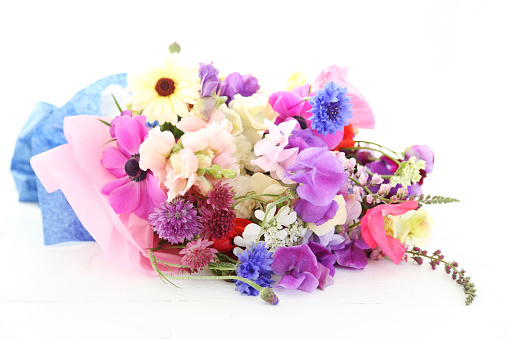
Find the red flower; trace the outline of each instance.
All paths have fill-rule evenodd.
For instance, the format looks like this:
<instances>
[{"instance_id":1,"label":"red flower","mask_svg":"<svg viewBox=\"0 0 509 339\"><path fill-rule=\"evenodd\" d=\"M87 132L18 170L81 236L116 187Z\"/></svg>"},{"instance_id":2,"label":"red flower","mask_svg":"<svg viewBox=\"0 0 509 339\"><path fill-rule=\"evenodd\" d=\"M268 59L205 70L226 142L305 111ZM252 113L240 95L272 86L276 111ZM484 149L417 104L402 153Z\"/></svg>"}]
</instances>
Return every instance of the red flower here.
<instances>
[{"instance_id":1,"label":"red flower","mask_svg":"<svg viewBox=\"0 0 509 339\"><path fill-rule=\"evenodd\" d=\"M348 124L350 125L344 126L344 133L343 138L339 145L334 148L335 151L339 151L343 148L355 147L355 143L353 139L355 135L354 132L352 124Z\"/></svg>"},{"instance_id":2,"label":"red flower","mask_svg":"<svg viewBox=\"0 0 509 339\"><path fill-rule=\"evenodd\" d=\"M233 222L233 227L223 238L219 239L213 239L214 243L211 247L217 249L219 252L224 253L231 251L235 246L232 240L237 236L241 236L246 226L252 222L246 219L239 218L235 218Z\"/></svg>"}]
</instances>

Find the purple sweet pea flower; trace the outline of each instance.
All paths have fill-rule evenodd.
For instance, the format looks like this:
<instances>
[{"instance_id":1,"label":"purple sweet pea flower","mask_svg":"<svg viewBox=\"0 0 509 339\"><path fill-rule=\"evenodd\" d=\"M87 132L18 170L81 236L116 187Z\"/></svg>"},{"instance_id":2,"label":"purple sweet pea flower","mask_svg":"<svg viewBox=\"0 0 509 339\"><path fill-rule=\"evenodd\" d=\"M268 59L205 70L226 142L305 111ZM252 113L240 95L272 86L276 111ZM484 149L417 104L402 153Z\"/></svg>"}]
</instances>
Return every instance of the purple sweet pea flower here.
<instances>
[{"instance_id":1,"label":"purple sweet pea flower","mask_svg":"<svg viewBox=\"0 0 509 339\"><path fill-rule=\"evenodd\" d=\"M409 160L411 156L415 156L417 161L422 160L426 161L426 166L424 170L420 170L421 178L419 182L407 187L409 197L410 195L421 195L422 193L421 185L422 185L425 177L432 172L434 163L434 154L430 147L423 145L415 145L405 150L405 160ZM397 171L398 165L388 157L383 156L378 160L367 164L367 167L374 173L382 175L392 175ZM395 195L398 189L403 186L398 184L390 190L389 196ZM377 191L380 185L375 185L369 189L373 191ZM389 179L385 179L383 183L388 183Z\"/></svg>"},{"instance_id":2,"label":"purple sweet pea flower","mask_svg":"<svg viewBox=\"0 0 509 339\"><path fill-rule=\"evenodd\" d=\"M344 235L334 233L334 229L328 232L323 235L319 236L312 231L308 229L303 237L303 243L315 242L329 249L333 246L340 245L345 239Z\"/></svg>"},{"instance_id":3,"label":"purple sweet pea flower","mask_svg":"<svg viewBox=\"0 0 509 339\"><path fill-rule=\"evenodd\" d=\"M201 97L209 97L213 94L217 92L220 86L221 81L218 75L219 71L214 67L212 61L210 64L206 64L200 63L199 74L201 81Z\"/></svg>"},{"instance_id":4,"label":"purple sweet pea flower","mask_svg":"<svg viewBox=\"0 0 509 339\"><path fill-rule=\"evenodd\" d=\"M365 242L362 238L361 229L358 227L348 234L346 232L342 234L345 240L341 243L330 246L336 256L336 260L339 266L348 267L358 269L362 269L368 264L367 257L365 251L370 248Z\"/></svg>"},{"instance_id":5,"label":"purple sweet pea flower","mask_svg":"<svg viewBox=\"0 0 509 339\"><path fill-rule=\"evenodd\" d=\"M307 244L289 247L281 247L277 248L272 259L274 260L271 266L273 272L277 275L282 276L281 280L275 285L291 289L299 289L307 292L311 292L319 286L322 273L315 255Z\"/></svg>"},{"instance_id":6,"label":"purple sweet pea flower","mask_svg":"<svg viewBox=\"0 0 509 339\"><path fill-rule=\"evenodd\" d=\"M321 268L322 272L326 272L326 275L320 277L320 282L319 286L322 290L327 286L333 284L333 279L331 279L335 274L335 270L334 265L336 261L336 256L331 253L330 249L329 249L322 245L314 242L310 242L306 245L308 245L314 254L316 258L319 265L323 265L327 270Z\"/></svg>"},{"instance_id":7,"label":"purple sweet pea flower","mask_svg":"<svg viewBox=\"0 0 509 339\"><path fill-rule=\"evenodd\" d=\"M414 145L407 149L405 153L405 158L407 161L410 157L415 156L417 160L423 160L426 162L426 166L424 170L427 174L431 173L433 171L434 161L434 154L432 150L429 146L425 145Z\"/></svg>"},{"instance_id":8,"label":"purple sweet pea flower","mask_svg":"<svg viewBox=\"0 0 509 339\"><path fill-rule=\"evenodd\" d=\"M246 75L242 76L236 72L229 75L222 81L220 89L220 96L228 96L227 104L234 99L235 94L239 94L245 97L253 96L252 95L257 92L260 87L256 78L250 75Z\"/></svg>"},{"instance_id":9,"label":"purple sweet pea flower","mask_svg":"<svg viewBox=\"0 0 509 339\"><path fill-rule=\"evenodd\" d=\"M288 148L293 148L298 147L300 152L307 148L312 147L328 147L328 145L319 137L313 134L313 132L309 129L298 130L298 126L292 133L288 140Z\"/></svg>"},{"instance_id":10,"label":"purple sweet pea flower","mask_svg":"<svg viewBox=\"0 0 509 339\"><path fill-rule=\"evenodd\" d=\"M288 167L286 177L300 184L297 188L297 193L300 199L296 203L294 209L305 222L314 223L320 225L333 218L337 212L338 206L333 199L348 180L348 174L344 172L341 162L325 148L319 147L310 147L300 152L297 157L294 165Z\"/></svg>"}]
</instances>

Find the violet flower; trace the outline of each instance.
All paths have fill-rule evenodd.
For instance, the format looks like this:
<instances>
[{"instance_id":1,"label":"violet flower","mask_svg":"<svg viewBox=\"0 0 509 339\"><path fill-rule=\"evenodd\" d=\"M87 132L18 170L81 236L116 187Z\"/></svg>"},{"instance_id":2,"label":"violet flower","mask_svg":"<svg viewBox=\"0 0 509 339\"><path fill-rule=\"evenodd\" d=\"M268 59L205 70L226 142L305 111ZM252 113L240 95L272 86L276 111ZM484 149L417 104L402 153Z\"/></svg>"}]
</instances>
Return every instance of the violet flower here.
<instances>
[{"instance_id":1,"label":"violet flower","mask_svg":"<svg viewBox=\"0 0 509 339\"><path fill-rule=\"evenodd\" d=\"M260 87L256 78L250 75L244 75L242 76L236 72L229 75L225 78L223 80L220 87L220 95L229 97L226 102L227 104L234 99L235 94L239 94L244 97L248 97L252 95L257 92Z\"/></svg>"},{"instance_id":2,"label":"violet flower","mask_svg":"<svg viewBox=\"0 0 509 339\"><path fill-rule=\"evenodd\" d=\"M199 75L201 80L201 97L210 97L217 92L221 84L221 80L218 75L219 71L214 67L212 61L210 64L206 64L200 63L199 71Z\"/></svg>"},{"instance_id":3,"label":"violet flower","mask_svg":"<svg viewBox=\"0 0 509 339\"><path fill-rule=\"evenodd\" d=\"M310 147L300 152L297 157L294 165L288 167L286 177L300 184L297 188L297 193L300 199L294 204L294 209L303 220L303 221L320 225L333 218L337 211L338 205L333 199L348 180L348 174L344 172L341 162L325 148L317 147Z\"/></svg>"},{"instance_id":4,"label":"violet flower","mask_svg":"<svg viewBox=\"0 0 509 339\"><path fill-rule=\"evenodd\" d=\"M315 255L307 244L289 247L279 247L275 252L273 258L273 262L271 266L272 271L277 275L282 276L281 280L275 285L291 289L299 289L307 292L311 292L319 286L320 277L322 272L318 266L318 262Z\"/></svg>"},{"instance_id":5,"label":"violet flower","mask_svg":"<svg viewBox=\"0 0 509 339\"><path fill-rule=\"evenodd\" d=\"M407 160L414 156L416 157L416 161L423 160L426 162L426 166L424 170L420 170L421 178L419 182L407 187L409 197L410 195L421 195L423 192L421 188L425 177L432 172L434 163L434 154L430 147L423 145L415 145L408 148L405 152L405 160ZM371 172L383 175L392 175L397 171L398 165L389 158L385 156L381 156L379 160L367 164L367 166ZM389 196L396 195L398 189L403 186L399 184L390 189ZM380 185L377 185L369 188L374 192L378 191ZM389 183L389 179L385 179L383 183Z\"/></svg>"},{"instance_id":6,"label":"violet flower","mask_svg":"<svg viewBox=\"0 0 509 339\"><path fill-rule=\"evenodd\" d=\"M352 231L348 235L347 232L342 234L345 240L339 244L337 244L330 246L334 253L336 257L336 261L340 266L353 268L356 269L362 269L368 264L366 252L364 251L371 248L364 242L360 228L359 226Z\"/></svg>"},{"instance_id":7,"label":"violet flower","mask_svg":"<svg viewBox=\"0 0 509 339\"><path fill-rule=\"evenodd\" d=\"M298 147L300 152L307 148L312 147L328 147L324 140L312 133L311 129L306 129L300 130L296 128L289 137L288 142L288 148L293 148Z\"/></svg>"},{"instance_id":8,"label":"violet flower","mask_svg":"<svg viewBox=\"0 0 509 339\"><path fill-rule=\"evenodd\" d=\"M102 187L101 193L107 195L109 204L117 214L128 214L133 213L140 218L147 220L150 214L161 204L166 200L166 195L159 185L158 179L153 175L151 171L145 171L139 168L139 148L148 133L146 126L146 117L142 115L132 118L126 114L115 119L114 134L116 137L116 147L110 147L105 149L101 161L104 167L117 178Z\"/></svg>"},{"instance_id":9,"label":"violet flower","mask_svg":"<svg viewBox=\"0 0 509 339\"><path fill-rule=\"evenodd\" d=\"M330 250L323 246L315 242L311 242L307 244L314 254L317 260L319 267L321 271L321 275L319 279L319 288L323 290L327 286L332 285L334 281L335 270L334 265L336 261L336 255L332 254Z\"/></svg>"}]
</instances>

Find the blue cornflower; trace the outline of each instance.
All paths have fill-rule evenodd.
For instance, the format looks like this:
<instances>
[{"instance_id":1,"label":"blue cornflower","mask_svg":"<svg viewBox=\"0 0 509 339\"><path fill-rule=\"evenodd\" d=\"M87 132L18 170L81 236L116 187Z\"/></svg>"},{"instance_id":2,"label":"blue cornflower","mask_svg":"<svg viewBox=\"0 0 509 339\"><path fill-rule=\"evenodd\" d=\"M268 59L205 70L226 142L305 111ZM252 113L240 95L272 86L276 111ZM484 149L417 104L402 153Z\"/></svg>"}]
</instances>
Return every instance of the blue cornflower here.
<instances>
[{"instance_id":1,"label":"blue cornflower","mask_svg":"<svg viewBox=\"0 0 509 339\"><path fill-rule=\"evenodd\" d=\"M335 132L339 130L343 131L343 127L349 125L349 119L353 117L351 108L350 99L346 95L348 94L346 86L344 89L334 82L330 82L325 84L321 90L318 90L315 96L311 97L309 101L312 106L310 111L313 115L309 119L313 121L311 127L320 133L325 136L329 134L335 135Z\"/></svg>"},{"instance_id":2,"label":"blue cornflower","mask_svg":"<svg viewBox=\"0 0 509 339\"><path fill-rule=\"evenodd\" d=\"M270 287L270 284L275 282L271 278L272 271L270 266L273 262L272 253L267 250L263 243L259 242L255 247L253 242L253 245L238 256L240 263L236 270L238 276L251 280L262 287ZM259 295L259 293L256 289L244 282L237 280L236 283L236 288L242 295L255 296Z\"/></svg>"}]
</instances>

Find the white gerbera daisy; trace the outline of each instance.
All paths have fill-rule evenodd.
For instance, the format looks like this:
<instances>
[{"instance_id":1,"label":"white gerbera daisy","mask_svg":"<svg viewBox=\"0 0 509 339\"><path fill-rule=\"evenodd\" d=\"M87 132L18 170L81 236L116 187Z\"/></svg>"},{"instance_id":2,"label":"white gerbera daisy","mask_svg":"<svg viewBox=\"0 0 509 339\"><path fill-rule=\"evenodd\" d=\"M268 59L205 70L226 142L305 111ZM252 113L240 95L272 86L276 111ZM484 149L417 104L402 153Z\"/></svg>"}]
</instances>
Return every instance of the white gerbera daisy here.
<instances>
[{"instance_id":1,"label":"white gerbera daisy","mask_svg":"<svg viewBox=\"0 0 509 339\"><path fill-rule=\"evenodd\" d=\"M128 83L127 89L133 92L132 103L132 109L136 111L142 111L150 124L157 120L160 124L168 122L174 125L178 122L178 116L183 117L189 115L189 109L188 104L195 104L196 100L200 97L200 80L197 68L189 68L178 66L176 54L171 54L168 52L161 68L153 67L147 71L145 75L128 75L127 79Z\"/></svg>"}]
</instances>

